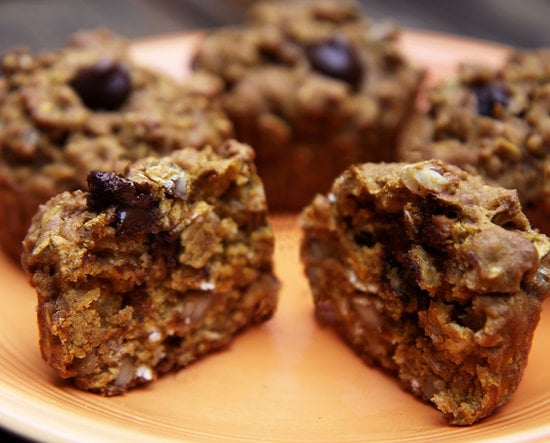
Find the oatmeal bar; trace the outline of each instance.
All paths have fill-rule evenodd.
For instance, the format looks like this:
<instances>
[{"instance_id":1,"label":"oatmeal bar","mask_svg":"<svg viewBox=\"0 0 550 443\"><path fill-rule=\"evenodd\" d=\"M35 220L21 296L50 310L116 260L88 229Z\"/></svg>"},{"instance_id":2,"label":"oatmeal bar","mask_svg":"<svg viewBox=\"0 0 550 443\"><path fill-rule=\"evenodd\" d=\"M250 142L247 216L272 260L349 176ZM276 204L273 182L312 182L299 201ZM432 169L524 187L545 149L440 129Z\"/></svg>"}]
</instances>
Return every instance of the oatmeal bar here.
<instances>
[{"instance_id":1,"label":"oatmeal bar","mask_svg":"<svg viewBox=\"0 0 550 443\"><path fill-rule=\"evenodd\" d=\"M550 50L512 51L502 66L496 69L466 64L462 65L454 78L438 84L429 93L429 111L415 118L405 133L399 151L400 161L413 162L435 158L457 165L470 172L480 174L487 182L510 189L516 189L526 214L534 226L546 233L550 233Z\"/></svg>"},{"instance_id":2,"label":"oatmeal bar","mask_svg":"<svg viewBox=\"0 0 550 443\"><path fill-rule=\"evenodd\" d=\"M232 127L214 98L221 86L220 80L197 75L182 86L169 78L136 65L129 57L127 41L104 30L75 34L63 49L34 55L23 49L14 49L1 59L0 96L0 211L3 215L0 231L0 244L9 255L19 261L22 241L38 205L61 192L85 188L87 174L94 169L121 171L129 161L151 155L161 155L186 146L218 145L232 135Z\"/></svg>"},{"instance_id":3,"label":"oatmeal bar","mask_svg":"<svg viewBox=\"0 0 550 443\"><path fill-rule=\"evenodd\" d=\"M479 177L437 160L411 164L399 163L357 165L350 168L336 180L330 194L316 198L302 213L303 237L301 255L313 295L317 317L340 331L354 349L370 364L378 366L395 375L405 388L423 400L434 404L453 425L469 425L493 413L495 409L508 401L520 382L527 360L533 334L539 319L542 301L550 292L550 240L544 235L532 230L514 191L487 185Z\"/></svg>"},{"instance_id":4,"label":"oatmeal bar","mask_svg":"<svg viewBox=\"0 0 550 443\"><path fill-rule=\"evenodd\" d=\"M80 388L109 396L123 393L135 386L152 381L161 375L187 365L199 357L229 344L239 330L270 319L276 307L279 283L273 272L274 236L268 220L263 186L255 170L252 149L233 140L217 148L175 150L169 157L141 159L127 168L124 176L108 171L93 171L88 175L89 191L80 190L59 194L40 207L25 238L22 264L38 295L38 318L41 351L44 359L63 379L71 379Z\"/></svg>"},{"instance_id":5,"label":"oatmeal bar","mask_svg":"<svg viewBox=\"0 0 550 443\"><path fill-rule=\"evenodd\" d=\"M194 60L194 70L216 74L224 80L225 88L222 97L225 111L234 124L237 138L252 145L257 153L258 170L263 179L270 208L279 211L292 211L302 209L316 193L328 191L332 180L350 164L368 161L388 161L395 158L396 137L412 110L423 73L408 63L395 45L400 33L397 27L388 23L374 22L364 16L358 4L347 0L322 0L318 1L273 2L257 3L249 12L247 22L242 26L217 30L211 33L202 44Z\"/></svg>"}]
</instances>

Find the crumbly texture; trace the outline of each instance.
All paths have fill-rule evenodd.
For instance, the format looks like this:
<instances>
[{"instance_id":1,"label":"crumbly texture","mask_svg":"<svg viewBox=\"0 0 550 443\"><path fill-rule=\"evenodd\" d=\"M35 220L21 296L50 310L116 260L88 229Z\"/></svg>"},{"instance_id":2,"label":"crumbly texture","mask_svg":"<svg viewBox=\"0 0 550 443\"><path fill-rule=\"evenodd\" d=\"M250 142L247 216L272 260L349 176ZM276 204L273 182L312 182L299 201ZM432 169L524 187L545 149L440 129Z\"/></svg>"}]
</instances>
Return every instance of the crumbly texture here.
<instances>
[{"instance_id":1,"label":"crumbly texture","mask_svg":"<svg viewBox=\"0 0 550 443\"><path fill-rule=\"evenodd\" d=\"M550 230L550 50L513 51L499 69L492 69L482 66L462 65L454 78L435 86L430 92L428 101L429 110L413 119L410 127L406 130L399 148L399 160L407 162L413 162L434 158L455 164L471 172L483 176L487 182L510 189L517 189L520 200L528 217L534 225L547 234Z\"/></svg>"},{"instance_id":2,"label":"crumbly texture","mask_svg":"<svg viewBox=\"0 0 550 443\"><path fill-rule=\"evenodd\" d=\"M80 388L109 396L123 393L135 386L152 381L162 374L187 365L199 357L228 344L239 330L270 318L276 308L279 283L273 272L274 236L268 221L264 191L254 166L252 149L231 140L216 150L210 148L177 150L167 157L142 159L129 166L123 176L103 171L94 171L89 175L90 191L63 192L41 206L24 241L22 264L38 295L38 320L42 357L61 377L72 380Z\"/></svg>"},{"instance_id":3,"label":"crumbly texture","mask_svg":"<svg viewBox=\"0 0 550 443\"><path fill-rule=\"evenodd\" d=\"M194 60L194 70L212 73L224 79L225 89L222 97L225 110L234 124L237 138L252 145L257 153L258 168L264 182L270 208L279 211L299 211L319 192L327 192L333 179L352 163L371 161L388 161L395 158L396 136L413 110L419 84L423 76L421 70L411 66L397 48L398 28L392 24L372 21L363 15L359 5L349 0L317 0L319 1L264 2L254 5L249 12L247 21L243 26L218 30L211 33L202 44Z\"/></svg>"},{"instance_id":4,"label":"crumbly texture","mask_svg":"<svg viewBox=\"0 0 550 443\"><path fill-rule=\"evenodd\" d=\"M74 34L63 49L34 55L23 49L16 49L4 55L1 62L0 93L0 211L3 215L0 231L0 244L9 255L19 261L21 244L31 220L39 205L60 192L84 189L89 170L96 169L121 171L129 161L152 155L162 155L187 146L218 145L233 134L231 125L215 99L222 85L219 80L196 75L183 86L162 75L136 65L130 58L126 41L104 30Z\"/></svg>"},{"instance_id":5,"label":"crumbly texture","mask_svg":"<svg viewBox=\"0 0 550 443\"><path fill-rule=\"evenodd\" d=\"M437 160L417 163L364 164L351 167L335 181L331 194L317 197L304 211L301 218L304 234L301 246L301 256L313 295L317 317L339 330L366 362L383 368L396 376L405 388L423 400L434 404L453 425L469 425L489 415L508 400L519 384L526 364L534 331L539 319L542 301L550 291L550 241L546 236L530 229L515 192L484 184L481 179Z\"/></svg>"}]
</instances>

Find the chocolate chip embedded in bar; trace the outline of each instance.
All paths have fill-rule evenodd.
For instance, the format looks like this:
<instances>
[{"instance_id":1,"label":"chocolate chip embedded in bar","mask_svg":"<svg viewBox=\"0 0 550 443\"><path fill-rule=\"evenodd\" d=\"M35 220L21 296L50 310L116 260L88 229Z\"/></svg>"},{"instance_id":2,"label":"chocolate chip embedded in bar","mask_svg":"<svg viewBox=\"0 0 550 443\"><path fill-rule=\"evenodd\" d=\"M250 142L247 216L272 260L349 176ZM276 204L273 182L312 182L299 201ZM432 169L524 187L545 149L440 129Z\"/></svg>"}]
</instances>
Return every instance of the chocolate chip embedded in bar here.
<instances>
[{"instance_id":1,"label":"chocolate chip embedded in bar","mask_svg":"<svg viewBox=\"0 0 550 443\"><path fill-rule=\"evenodd\" d=\"M364 76L365 68L355 51L354 47L348 42L345 36L341 35L336 35L328 40L313 44L306 48L306 55L313 69L330 77L341 80L351 85L355 91L359 88Z\"/></svg>"},{"instance_id":2,"label":"chocolate chip embedded in bar","mask_svg":"<svg viewBox=\"0 0 550 443\"><path fill-rule=\"evenodd\" d=\"M88 177L88 184L90 193L87 202L88 207L91 209L101 210L111 205L136 207L146 209L150 209L155 206L156 201L150 194L151 186L147 184L137 184L118 175L112 172L98 171L91 171Z\"/></svg>"},{"instance_id":3,"label":"chocolate chip embedded in bar","mask_svg":"<svg viewBox=\"0 0 550 443\"><path fill-rule=\"evenodd\" d=\"M87 208L100 211L110 206L115 206L117 231L121 234L130 234L145 231L153 225L155 218L155 210L158 206L158 199L151 195L152 187L147 183L135 183L111 172L91 171L88 177L89 191L87 202Z\"/></svg>"},{"instance_id":4,"label":"chocolate chip embedded in bar","mask_svg":"<svg viewBox=\"0 0 550 443\"><path fill-rule=\"evenodd\" d=\"M509 99L508 95L501 85L495 84L481 86L475 89L474 92L476 98L477 108L479 115L490 117L495 117L503 114L503 109L508 105ZM497 109L498 106L502 109Z\"/></svg>"},{"instance_id":5,"label":"chocolate chip embedded in bar","mask_svg":"<svg viewBox=\"0 0 550 443\"><path fill-rule=\"evenodd\" d=\"M70 84L75 90L88 108L95 110L102 110L113 111L119 109L127 99L132 91L130 74L127 68L121 64L111 60L103 59L88 67L81 68L75 75Z\"/></svg>"}]
</instances>

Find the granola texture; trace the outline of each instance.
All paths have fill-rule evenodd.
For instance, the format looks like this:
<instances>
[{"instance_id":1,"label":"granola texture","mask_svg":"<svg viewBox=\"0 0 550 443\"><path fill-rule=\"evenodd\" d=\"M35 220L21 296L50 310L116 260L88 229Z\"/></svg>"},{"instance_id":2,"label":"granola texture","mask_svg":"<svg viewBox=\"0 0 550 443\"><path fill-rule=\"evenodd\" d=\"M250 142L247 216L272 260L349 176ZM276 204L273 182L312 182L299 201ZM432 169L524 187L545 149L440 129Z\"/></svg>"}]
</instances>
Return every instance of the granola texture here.
<instances>
[{"instance_id":1,"label":"granola texture","mask_svg":"<svg viewBox=\"0 0 550 443\"><path fill-rule=\"evenodd\" d=\"M215 98L222 85L219 80L203 75L196 75L181 85L167 77L137 65L131 60L126 40L104 30L74 34L63 49L33 55L25 49L15 49L4 55L1 61L0 94L0 211L4 214L0 232L0 244L9 255L19 261L22 240L39 205L60 192L85 188L87 174L94 169L121 171L128 162L151 155L163 155L186 146L219 145L233 134L232 127Z\"/></svg>"},{"instance_id":2,"label":"granola texture","mask_svg":"<svg viewBox=\"0 0 550 443\"><path fill-rule=\"evenodd\" d=\"M258 170L263 179L270 208L279 211L300 211L317 192L327 192L333 179L352 163L388 161L395 158L396 138L412 111L423 72L410 64L398 50L399 29L393 24L373 21L363 15L359 4L346 0L318 0L286 2L261 2L251 7L244 25L211 32L200 47L194 61L194 71L211 73L220 77L225 85L222 97L224 109L234 125L237 138L253 146L257 153Z\"/></svg>"},{"instance_id":3,"label":"granola texture","mask_svg":"<svg viewBox=\"0 0 550 443\"><path fill-rule=\"evenodd\" d=\"M24 242L23 267L38 296L37 314L42 356L61 378L72 380L79 388L109 396L121 394L136 386L153 381L163 374L185 366L199 357L229 344L240 330L270 319L276 308L279 282L273 272L274 236L267 218L265 195L253 162L254 153L249 146L230 141L217 148L183 149L161 158L147 157L129 165L122 176L108 171L93 171L88 175L89 189L61 193L39 207Z\"/></svg>"},{"instance_id":4,"label":"granola texture","mask_svg":"<svg viewBox=\"0 0 550 443\"><path fill-rule=\"evenodd\" d=\"M550 232L550 129L550 49L513 51L503 65L497 69L465 64L460 67L455 77L435 86L430 92L428 101L429 111L415 117L404 134L399 149L399 160L407 162L413 162L435 158L457 165L473 173L481 175L487 182L510 189L516 189L525 212L532 224L546 233Z\"/></svg>"},{"instance_id":5,"label":"granola texture","mask_svg":"<svg viewBox=\"0 0 550 443\"><path fill-rule=\"evenodd\" d=\"M485 184L479 177L437 160L414 163L363 164L351 167L336 180L329 195L317 197L302 213L303 235L300 254L312 290L317 318L339 331L366 362L382 368L395 376L405 388L424 401L433 403L452 425L470 425L491 414L508 401L520 382L527 361L533 335L540 316L541 304L550 291L550 239L531 229L514 191Z\"/></svg>"}]
</instances>

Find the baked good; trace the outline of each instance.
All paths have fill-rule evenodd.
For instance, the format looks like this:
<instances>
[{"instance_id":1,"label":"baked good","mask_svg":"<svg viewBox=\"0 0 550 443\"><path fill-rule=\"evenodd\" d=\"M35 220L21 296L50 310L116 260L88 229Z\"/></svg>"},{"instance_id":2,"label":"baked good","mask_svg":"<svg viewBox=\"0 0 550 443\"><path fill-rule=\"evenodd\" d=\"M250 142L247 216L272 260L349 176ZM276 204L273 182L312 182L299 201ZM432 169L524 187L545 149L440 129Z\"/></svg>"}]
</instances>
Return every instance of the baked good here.
<instances>
[{"instance_id":1,"label":"baked good","mask_svg":"<svg viewBox=\"0 0 550 443\"><path fill-rule=\"evenodd\" d=\"M411 164L398 163L354 165L335 181L330 194L317 196L300 216L304 232L301 248L301 256L313 295L317 318L339 330L366 362L393 373L405 388L423 400L434 404L453 425L469 425L489 415L508 400L519 384L526 364L533 334L539 319L542 301L550 292L550 240L544 235L532 230L514 191L487 185L478 177L440 161L433 160Z\"/></svg>"},{"instance_id":2,"label":"baked good","mask_svg":"<svg viewBox=\"0 0 550 443\"><path fill-rule=\"evenodd\" d=\"M0 85L0 211L3 215L0 231L0 244L9 255L19 261L22 241L37 206L60 192L85 188L87 174L94 169L121 171L128 162L149 155L159 155L187 146L216 145L232 135L232 126L213 98L221 86L218 79L195 76L182 86L169 78L136 65L130 58L127 41L105 30L96 30L73 35L63 49L34 55L24 49L15 49L2 57Z\"/></svg>"},{"instance_id":3,"label":"baked good","mask_svg":"<svg viewBox=\"0 0 550 443\"><path fill-rule=\"evenodd\" d=\"M435 86L428 95L428 111L414 118L403 136L399 150L399 160L407 162L414 162L433 158L437 158L483 176L487 182L510 189L516 189L525 212L532 224L546 233L550 233L550 116L550 50L514 50L502 65L495 69L480 65L462 64L455 77Z\"/></svg>"},{"instance_id":4,"label":"baked good","mask_svg":"<svg viewBox=\"0 0 550 443\"><path fill-rule=\"evenodd\" d=\"M152 381L162 374L187 365L200 356L227 345L239 330L270 318L276 307L279 283L273 272L273 232L267 219L265 197L261 181L255 171L252 148L230 141L215 150L209 147L200 150L189 148L175 151L167 157L142 159L130 165L122 176L109 171L93 171L88 175L89 191L80 190L58 194L40 207L34 218L24 242L22 265L38 295L38 319L41 352L46 362L63 378L72 380L80 388L109 396L123 393L135 386Z\"/></svg>"},{"instance_id":5,"label":"baked good","mask_svg":"<svg viewBox=\"0 0 550 443\"><path fill-rule=\"evenodd\" d=\"M352 163L370 161L388 161L395 158L395 145L398 132L414 108L417 91L423 75L422 71L410 65L398 49L396 42L399 36L399 28L388 23L374 22L363 15L359 4L349 0L322 0L318 1L262 2L251 7L244 25L212 31L200 46L193 63L195 71L214 73L224 81L225 87L222 97L225 111L235 126L236 138L253 146L257 153L257 166L264 183L270 208L279 211L294 211L302 209L317 192L327 192L334 178Z\"/></svg>"}]
</instances>

